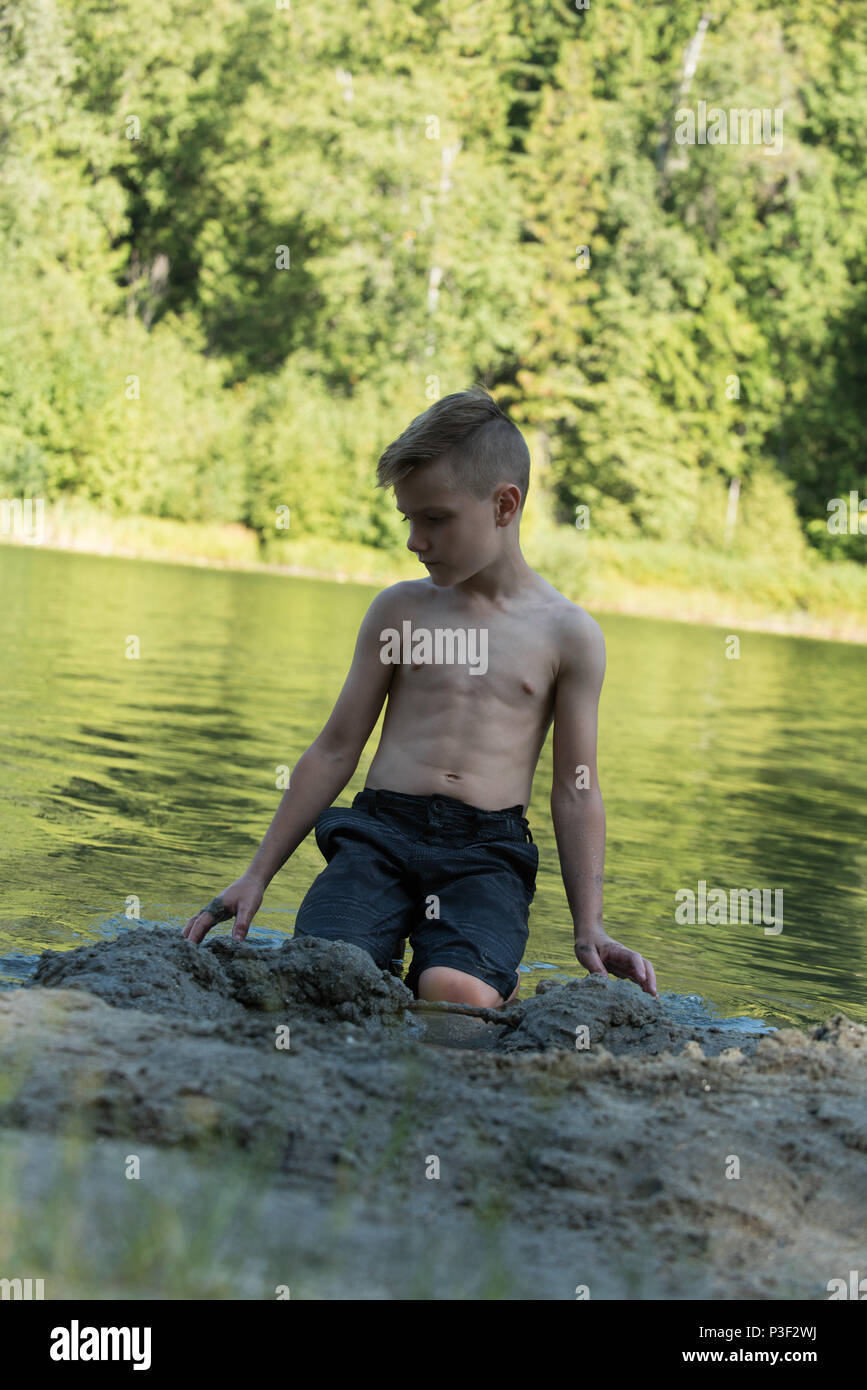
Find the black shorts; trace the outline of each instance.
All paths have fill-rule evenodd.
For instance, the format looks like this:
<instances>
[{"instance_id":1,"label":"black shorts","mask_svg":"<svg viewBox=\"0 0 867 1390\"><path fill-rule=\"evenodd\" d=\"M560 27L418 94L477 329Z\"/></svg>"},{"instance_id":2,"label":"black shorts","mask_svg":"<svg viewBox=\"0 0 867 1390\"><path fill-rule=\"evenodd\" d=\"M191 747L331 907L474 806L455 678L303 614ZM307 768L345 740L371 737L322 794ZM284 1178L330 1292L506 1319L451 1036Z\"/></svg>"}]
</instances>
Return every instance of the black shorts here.
<instances>
[{"instance_id":1,"label":"black shorts","mask_svg":"<svg viewBox=\"0 0 867 1390\"><path fill-rule=\"evenodd\" d=\"M535 893L539 854L520 806L489 812L450 797L414 795L367 788L355 796L351 808L330 807L315 821L315 841L328 863L309 888L297 912L294 934L349 941L367 950L381 969L393 969L395 960L401 961L407 938L414 954L405 983L417 997L420 972L432 966L449 966L480 978L507 1000L519 981L518 969L528 938L528 911Z\"/></svg>"}]
</instances>

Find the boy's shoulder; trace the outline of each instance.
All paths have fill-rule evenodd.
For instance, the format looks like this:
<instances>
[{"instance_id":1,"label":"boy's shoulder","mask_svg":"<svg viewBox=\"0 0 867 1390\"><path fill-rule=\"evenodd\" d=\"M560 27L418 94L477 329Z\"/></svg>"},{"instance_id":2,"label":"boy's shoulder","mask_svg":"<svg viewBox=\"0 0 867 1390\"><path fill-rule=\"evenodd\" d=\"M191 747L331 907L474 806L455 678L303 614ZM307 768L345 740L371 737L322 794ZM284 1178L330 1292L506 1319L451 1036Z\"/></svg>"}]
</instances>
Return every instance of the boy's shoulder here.
<instances>
[{"instance_id":1,"label":"boy's shoulder","mask_svg":"<svg viewBox=\"0 0 867 1390\"><path fill-rule=\"evenodd\" d=\"M377 593L369 604L361 624L361 632L380 632L384 628L392 628L412 614L418 611L420 602L424 600L433 586L423 581L404 580L388 585Z\"/></svg>"},{"instance_id":2,"label":"boy's shoulder","mask_svg":"<svg viewBox=\"0 0 867 1390\"><path fill-rule=\"evenodd\" d=\"M604 651L604 639L601 627L583 607L567 598L545 579L535 573L535 581L526 611L527 620L538 630L541 626L549 635L559 655L578 655L589 650ZM373 616L384 619L390 615L395 618L405 615L406 606L436 601L439 595L437 587L427 577L397 581L380 590L371 603L368 612Z\"/></svg>"},{"instance_id":3,"label":"boy's shoulder","mask_svg":"<svg viewBox=\"0 0 867 1390\"><path fill-rule=\"evenodd\" d=\"M400 580L381 589L371 602L370 609L375 609L381 613L391 610L399 610L409 602L417 602L431 595L435 591L435 587L426 577L415 580Z\"/></svg>"},{"instance_id":4,"label":"boy's shoulder","mask_svg":"<svg viewBox=\"0 0 867 1390\"><path fill-rule=\"evenodd\" d=\"M562 638L567 641L582 640L596 642L603 639L602 629L598 623L583 607L566 597L546 580L541 580L549 603L551 615Z\"/></svg>"},{"instance_id":5,"label":"boy's shoulder","mask_svg":"<svg viewBox=\"0 0 867 1390\"><path fill-rule=\"evenodd\" d=\"M551 592L551 607L557 654L557 671L576 666L584 667L589 663L601 663L604 671L605 657L605 641L601 626L582 606L568 599L552 586L547 585Z\"/></svg>"}]
</instances>

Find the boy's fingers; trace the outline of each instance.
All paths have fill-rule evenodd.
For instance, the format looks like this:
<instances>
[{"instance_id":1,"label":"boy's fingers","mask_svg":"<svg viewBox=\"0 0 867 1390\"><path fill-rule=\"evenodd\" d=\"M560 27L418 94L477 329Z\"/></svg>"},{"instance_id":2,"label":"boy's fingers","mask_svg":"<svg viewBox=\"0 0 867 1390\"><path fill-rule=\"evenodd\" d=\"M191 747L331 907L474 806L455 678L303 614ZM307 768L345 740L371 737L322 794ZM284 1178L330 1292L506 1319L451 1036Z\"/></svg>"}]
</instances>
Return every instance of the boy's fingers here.
<instances>
[{"instance_id":1,"label":"boy's fingers","mask_svg":"<svg viewBox=\"0 0 867 1390\"><path fill-rule=\"evenodd\" d=\"M193 944L198 944L203 938L214 924L216 919L214 914L203 912L198 914L193 920L194 924L188 938Z\"/></svg>"},{"instance_id":2,"label":"boy's fingers","mask_svg":"<svg viewBox=\"0 0 867 1390\"><path fill-rule=\"evenodd\" d=\"M618 949L608 968L615 976L632 980L640 985L643 989L647 989L648 979L648 969L652 972L649 962L638 953L621 946L620 943L613 943Z\"/></svg>"},{"instance_id":3,"label":"boy's fingers","mask_svg":"<svg viewBox=\"0 0 867 1390\"><path fill-rule=\"evenodd\" d=\"M192 917L184 930L183 935L194 944L200 942L214 924L225 920L236 917L236 908L225 901L222 895L217 895L207 906Z\"/></svg>"},{"instance_id":4,"label":"boy's fingers","mask_svg":"<svg viewBox=\"0 0 867 1390\"><path fill-rule=\"evenodd\" d=\"M636 953L630 953L629 961L622 969L623 975L639 984L645 992L657 997L657 985L654 971L651 962Z\"/></svg>"},{"instance_id":5,"label":"boy's fingers","mask_svg":"<svg viewBox=\"0 0 867 1390\"><path fill-rule=\"evenodd\" d=\"M614 941L613 946L618 948L605 967L596 947L587 947L576 952L580 961L590 973L599 973L608 978L609 972L616 977L630 979L637 983L647 992L657 996L657 985L652 963L637 952L630 951Z\"/></svg>"},{"instance_id":6,"label":"boy's fingers","mask_svg":"<svg viewBox=\"0 0 867 1390\"><path fill-rule=\"evenodd\" d=\"M608 978L608 973L595 947L590 947L579 950L579 959L586 969L591 973L599 973Z\"/></svg>"},{"instance_id":7,"label":"boy's fingers","mask_svg":"<svg viewBox=\"0 0 867 1390\"><path fill-rule=\"evenodd\" d=\"M635 978L635 962L641 958L619 943L612 941L608 950L607 969L617 978Z\"/></svg>"}]
</instances>

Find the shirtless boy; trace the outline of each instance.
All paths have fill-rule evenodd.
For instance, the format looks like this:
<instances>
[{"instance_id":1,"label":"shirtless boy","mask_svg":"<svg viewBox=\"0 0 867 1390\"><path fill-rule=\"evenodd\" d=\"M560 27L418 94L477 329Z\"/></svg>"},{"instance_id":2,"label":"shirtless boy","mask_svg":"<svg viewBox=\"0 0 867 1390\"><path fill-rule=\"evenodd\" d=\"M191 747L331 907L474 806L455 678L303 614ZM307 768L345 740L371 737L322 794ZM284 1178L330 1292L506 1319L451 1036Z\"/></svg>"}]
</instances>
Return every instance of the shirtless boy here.
<instances>
[{"instance_id":1,"label":"shirtless boy","mask_svg":"<svg viewBox=\"0 0 867 1390\"><path fill-rule=\"evenodd\" d=\"M525 817L535 768L550 725L554 721L551 811L565 891L573 921L575 957L589 972L631 979L654 997L658 992L651 962L606 935L602 915L605 814L596 768L597 707L605 669L605 643L597 622L528 567L519 547L519 526L529 481L530 457L523 437L485 390L477 388L442 398L414 420L378 461L378 486L393 486L397 505L409 525L408 548L427 570L426 576L392 585L375 597L362 621L347 681L324 728L298 761L270 827L246 872L187 923L183 935L197 944L216 922L234 917L233 937L243 941L270 881L312 829L327 863L299 906L294 933L350 941L368 950L381 969L388 969L408 938L414 954L406 982L418 998L499 1007L517 995L539 857ZM387 698L381 739L362 790L347 809L331 805L351 777Z\"/></svg>"}]
</instances>

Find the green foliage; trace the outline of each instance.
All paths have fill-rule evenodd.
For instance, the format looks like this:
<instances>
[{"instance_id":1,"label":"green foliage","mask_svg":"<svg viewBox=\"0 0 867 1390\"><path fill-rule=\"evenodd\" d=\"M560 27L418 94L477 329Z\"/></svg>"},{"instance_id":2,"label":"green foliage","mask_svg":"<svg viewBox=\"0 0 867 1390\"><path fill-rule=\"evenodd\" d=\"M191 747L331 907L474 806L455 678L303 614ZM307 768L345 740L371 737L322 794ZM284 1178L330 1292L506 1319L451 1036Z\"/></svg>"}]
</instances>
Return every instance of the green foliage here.
<instances>
[{"instance_id":1,"label":"green foliage","mask_svg":"<svg viewBox=\"0 0 867 1390\"><path fill-rule=\"evenodd\" d=\"M0 486L9 494L82 497L117 513L252 525L270 556L316 536L398 552L406 540L390 499L373 485L377 454L431 399L483 379L527 431L561 524L589 504L594 536L701 545L728 557L756 555L801 565L807 552L864 563L862 536L830 537L824 522L828 499L867 489L861 427L867 323L863 251L867 226L867 13L859 0L730 0L701 31L703 3L657 6L610 0L579 12L562 0L337 0L325 9L230 0L0 0ZM783 111L783 146L676 143L676 111L697 105ZM725 531L729 480L742 484L736 528ZM696 69L685 91L685 53L701 37Z\"/></svg>"}]
</instances>

